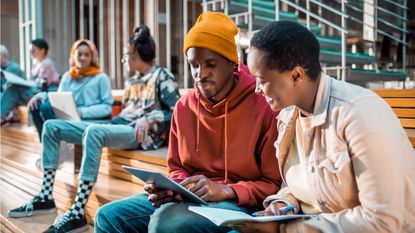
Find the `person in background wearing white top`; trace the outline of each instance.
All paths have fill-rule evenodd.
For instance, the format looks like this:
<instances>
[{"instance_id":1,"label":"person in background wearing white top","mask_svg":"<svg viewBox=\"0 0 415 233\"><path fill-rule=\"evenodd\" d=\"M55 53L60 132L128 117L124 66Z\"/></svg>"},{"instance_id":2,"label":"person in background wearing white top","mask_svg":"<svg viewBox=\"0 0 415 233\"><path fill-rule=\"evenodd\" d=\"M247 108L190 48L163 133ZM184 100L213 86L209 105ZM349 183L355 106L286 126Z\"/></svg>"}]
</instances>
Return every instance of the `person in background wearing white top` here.
<instances>
[{"instance_id":1,"label":"person in background wearing white top","mask_svg":"<svg viewBox=\"0 0 415 233\"><path fill-rule=\"evenodd\" d=\"M415 153L399 120L385 101L370 90L334 79L322 73L319 60L319 45L314 35L304 27L294 22L280 21L268 25L254 35L248 57L248 67L257 80L257 93L264 95L267 101L274 111L282 110L277 118L279 135L274 145L284 183L280 191L264 200L264 206L269 210L276 209L288 205L296 205L294 213L316 214L312 219L297 220L282 224L274 222L262 223L245 223L235 228L241 232L299 232L352 233L415 232Z\"/></svg>"}]
</instances>

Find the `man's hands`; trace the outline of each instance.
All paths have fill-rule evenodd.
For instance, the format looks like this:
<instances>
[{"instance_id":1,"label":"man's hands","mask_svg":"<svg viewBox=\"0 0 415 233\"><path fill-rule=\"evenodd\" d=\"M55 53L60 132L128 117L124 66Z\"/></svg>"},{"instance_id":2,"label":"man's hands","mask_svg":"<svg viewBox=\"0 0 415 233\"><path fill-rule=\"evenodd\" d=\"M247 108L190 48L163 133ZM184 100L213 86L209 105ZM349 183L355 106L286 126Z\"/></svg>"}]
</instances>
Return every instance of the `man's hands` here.
<instances>
[{"instance_id":1,"label":"man's hands","mask_svg":"<svg viewBox=\"0 0 415 233\"><path fill-rule=\"evenodd\" d=\"M203 175L197 175L189 177L180 183L181 185L185 187L190 191L194 193L205 201L216 202L225 200L234 199L237 197L233 189L229 186L225 184L219 184L209 179Z\"/></svg>"},{"instance_id":2,"label":"man's hands","mask_svg":"<svg viewBox=\"0 0 415 233\"><path fill-rule=\"evenodd\" d=\"M154 184L152 183L146 183L144 186L144 190L150 194L148 198L149 201L152 202L154 207L159 207L163 204L168 202L181 201L183 200L181 196L179 194L175 194L173 191L169 190L157 190Z\"/></svg>"},{"instance_id":3,"label":"man's hands","mask_svg":"<svg viewBox=\"0 0 415 233\"><path fill-rule=\"evenodd\" d=\"M136 120L135 127L135 139L136 139L138 143L142 143L146 141L147 139L148 132L149 128L149 124L146 118L144 116Z\"/></svg>"},{"instance_id":4,"label":"man's hands","mask_svg":"<svg viewBox=\"0 0 415 233\"><path fill-rule=\"evenodd\" d=\"M180 184L206 201L216 202L225 200L234 199L237 197L235 193L231 187L225 184L219 184L212 181L203 175L198 175L189 177L180 183ZM179 195L170 190L157 190L153 183L147 183L143 186L145 191L150 194L148 200L153 203L153 206L158 207L164 203L177 201L181 201L184 199Z\"/></svg>"}]
</instances>

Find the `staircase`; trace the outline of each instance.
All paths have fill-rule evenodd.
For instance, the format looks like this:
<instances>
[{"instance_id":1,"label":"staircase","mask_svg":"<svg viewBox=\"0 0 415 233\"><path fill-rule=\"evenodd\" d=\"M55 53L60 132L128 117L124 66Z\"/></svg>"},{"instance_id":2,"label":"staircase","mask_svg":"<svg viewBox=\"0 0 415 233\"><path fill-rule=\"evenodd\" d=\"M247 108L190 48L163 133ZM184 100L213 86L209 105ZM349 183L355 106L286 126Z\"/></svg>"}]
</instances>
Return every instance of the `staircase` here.
<instances>
[{"instance_id":1,"label":"staircase","mask_svg":"<svg viewBox=\"0 0 415 233\"><path fill-rule=\"evenodd\" d=\"M405 72L406 43L406 9L406 0L377 0L351 0L347 1L343 0L279 0L275 1L269 0L205 0L202 4L204 10L222 11L228 14L235 22L240 29L242 35L246 35L248 41L254 33L268 23L280 20L285 20L297 22L310 29L315 35L320 44L320 61L325 72L336 78L364 86L371 82L396 81L404 81L407 76ZM396 43L403 43L403 55L400 63L396 62L392 65L384 66L380 60L380 52L377 48L383 37L389 37Z\"/></svg>"}]
</instances>

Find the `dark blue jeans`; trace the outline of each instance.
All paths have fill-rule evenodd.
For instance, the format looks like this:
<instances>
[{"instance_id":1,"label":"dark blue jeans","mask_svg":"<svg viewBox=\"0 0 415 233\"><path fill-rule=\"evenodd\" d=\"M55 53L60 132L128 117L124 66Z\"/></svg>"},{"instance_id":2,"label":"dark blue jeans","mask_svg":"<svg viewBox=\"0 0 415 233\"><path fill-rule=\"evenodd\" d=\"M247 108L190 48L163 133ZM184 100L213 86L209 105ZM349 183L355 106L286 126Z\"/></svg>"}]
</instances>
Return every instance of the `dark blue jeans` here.
<instances>
[{"instance_id":1,"label":"dark blue jeans","mask_svg":"<svg viewBox=\"0 0 415 233\"><path fill-rule=\"evenodd\" d=\"M229 232L233 229L226 227L219 227L207 219L199 215L188 210L188 207L196 204L185 202L177 202L167 203L158 208L154 208L151 203L147 200L148 194L140 194L135 196L112 202L101 207L96 214L95 219L95 232L109 232L113 233L118 232L137 232L144 233L148 232L161 233L173 233L178 232L182 233L217 232ZM234 203L227 201L212 203L211 207L222 208L246 212L250 212L247 208L239 207Z\"/></svg>"}]
</instances>

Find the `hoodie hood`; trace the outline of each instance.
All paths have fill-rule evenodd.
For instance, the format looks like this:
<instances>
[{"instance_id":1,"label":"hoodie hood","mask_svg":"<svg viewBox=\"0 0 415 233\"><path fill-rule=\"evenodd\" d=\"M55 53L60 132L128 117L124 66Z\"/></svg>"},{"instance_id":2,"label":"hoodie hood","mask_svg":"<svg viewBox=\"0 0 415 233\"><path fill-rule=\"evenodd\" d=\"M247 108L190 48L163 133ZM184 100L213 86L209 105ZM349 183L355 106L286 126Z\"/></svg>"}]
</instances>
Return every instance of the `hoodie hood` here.
<instances>
[{"instance_id":1,"label":"hoodie hood","mask_svg":"<svg viewBox=\"0 0 415 233\"><path fill-rule=\"evenodd\" d=\"M194 90L194 94L197 101L197 124L196 141L196 145L195 152L199 154L200 137L200 125L203 120L203 116L200 108L202 107L209 113L214 117L219 117L223 115L224 121L224 168L225 172L224 176L225 178L224 182L227 183L228 181L228 145L229 141L228 134L228 113L234 108L238 106L242 99L253 92L254 92L256 83L253 77L246 66L241 63L238 67L238 72L235 72L234 75L237 80L236 84L227 97L217 103L212 102L204 96L203 96L198 88L195 83Z\"/></svg>"},{"instance_id":2,"label":"hoodie hood","mask_svg":"<svg viewBox=\"0 0 415 233\"><path fill-rule=\"evenodd\" d=\"M200 103L203 108L207 111L215 116L222 115L225 111L226 105L229 111L238 105L244 97L251 93L255 90L255 84L256 86L255 80L251 74L246 66L241 63L238 67L238 71L234 72L237 82L233 89L229 94L229 95L219 102L218 103L214 103L201 94L201 93L196 85L194 85L194 93L195 97Z\"/></svg>"}]
</instances>

